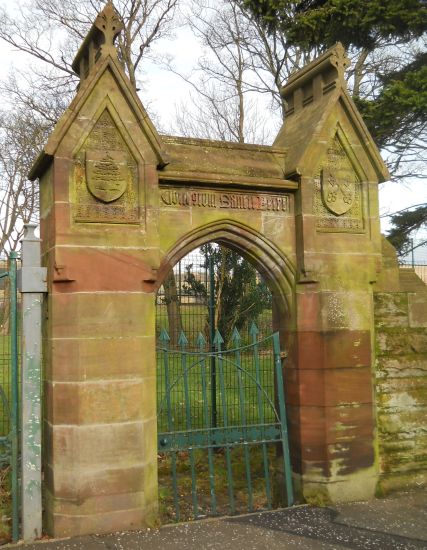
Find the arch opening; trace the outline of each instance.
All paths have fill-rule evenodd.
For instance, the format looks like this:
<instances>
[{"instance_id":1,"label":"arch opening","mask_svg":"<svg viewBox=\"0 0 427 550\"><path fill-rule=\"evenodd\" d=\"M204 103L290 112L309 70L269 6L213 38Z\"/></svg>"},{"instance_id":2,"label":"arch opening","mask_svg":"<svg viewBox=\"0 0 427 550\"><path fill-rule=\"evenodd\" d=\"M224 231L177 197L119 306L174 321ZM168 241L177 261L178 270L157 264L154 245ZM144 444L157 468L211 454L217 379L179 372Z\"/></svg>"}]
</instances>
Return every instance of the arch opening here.
<instances>
[{"instance_id":1,"label":"arch opening","mask_svg":"<svg viewBox=\"0 0 427 550\"><path fill-rule=\"evenodd\" d=\"M283 385L280 356L280 340L286 341L293 315L292 268L274 247L252 231L222 226L192 234L183 239L166 256L161 269L162 284L158 289L156 300L156 328L159 344L157 356L159 457L159 489L161 512L164 521L191 519L198 516L238 513L272 508L292 503L288 440L284 440L286 421L283 394L279 400L278 384ZM245 294L245 285L251 291ZM238 292L240 301L235 299Z\"/></svg>"}]
</instances>

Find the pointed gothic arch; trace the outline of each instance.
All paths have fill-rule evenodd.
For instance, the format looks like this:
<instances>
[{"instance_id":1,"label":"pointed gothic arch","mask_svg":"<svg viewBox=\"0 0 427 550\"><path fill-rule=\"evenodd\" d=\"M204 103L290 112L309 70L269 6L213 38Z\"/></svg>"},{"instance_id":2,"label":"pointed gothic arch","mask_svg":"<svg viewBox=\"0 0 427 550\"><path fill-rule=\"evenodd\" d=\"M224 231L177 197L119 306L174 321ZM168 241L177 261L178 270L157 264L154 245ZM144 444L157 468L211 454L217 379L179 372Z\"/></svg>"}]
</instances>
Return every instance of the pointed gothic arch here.
<instances>
[{"instance_id":1,"label":"pointed gothic arch","mask_svg":"<svg viewBox=\"0 0 427 550\"><path fill-rule=\"evenodd\" d=\"M296 270L290 261L276 245L255 229L231 219L221 219L194 229L179 238L164 256L161 262L158 274L157 288L160 286L167 272L183 257L191 251L209 242L217 242L237 251L259 271L269 286L281 314L286 316L291 326L295 322L295 296Z\"/></svg>"}]
</instances>

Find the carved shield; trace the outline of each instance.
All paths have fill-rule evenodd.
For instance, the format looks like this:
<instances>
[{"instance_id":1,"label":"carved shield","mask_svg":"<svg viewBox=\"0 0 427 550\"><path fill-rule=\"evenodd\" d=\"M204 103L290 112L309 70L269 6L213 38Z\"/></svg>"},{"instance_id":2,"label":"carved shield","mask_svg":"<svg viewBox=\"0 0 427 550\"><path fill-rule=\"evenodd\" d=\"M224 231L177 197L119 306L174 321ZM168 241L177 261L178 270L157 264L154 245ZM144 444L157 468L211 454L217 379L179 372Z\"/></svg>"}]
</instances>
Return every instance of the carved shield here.
<instances>
[{"instance_id":1,"label":"carved shield","mask_svg":"<svg viewBox=\"0 0 427 550\"><path fill-rule=\"evenodd\" d=\"M339 168L333 167L327 167L322 169L322 196L325 206L332 212L337 215L341 215L347 212L352 206L354 202L356 186L355 175L351 169L344 167Z\"/></svg>"},{"instance_id":2,"label":"carved shield","mask_svg":"<svg viewBox=\"0 0 427 550\"><path fill-rule=\"evenodd\" d=\"M127 186L128 175L127 156L125 151L103 151L93 150L91 151L86 151L86 175L87 185L91 193L98 199L107 203L116 200L122 196L125 191Z\"/></svg>"}]
</instances>

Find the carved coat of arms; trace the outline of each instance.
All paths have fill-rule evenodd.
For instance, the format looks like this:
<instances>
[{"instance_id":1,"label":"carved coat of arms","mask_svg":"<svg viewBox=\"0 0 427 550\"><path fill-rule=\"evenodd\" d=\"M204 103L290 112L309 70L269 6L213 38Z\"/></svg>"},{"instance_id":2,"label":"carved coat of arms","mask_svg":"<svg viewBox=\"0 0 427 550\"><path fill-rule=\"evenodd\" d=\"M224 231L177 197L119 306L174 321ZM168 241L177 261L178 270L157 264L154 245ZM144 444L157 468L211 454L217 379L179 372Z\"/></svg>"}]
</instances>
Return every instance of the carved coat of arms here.
<instances>
[{"instance_id":1,"label":"carved coat of arms","mask_svg":"<svg viewBox=\"0 0 427 550\"><path fill-rule=\"evenodd\" d=\"M337 215L341 215L347 212L352 207L355 198L356 184L354 171L344 166L338 167L331 166L323 168L322 173L322 196L325 206L332 212Z\"/></svg>"},{"instance_id":2,"label":"carved coat of arms","mask_svg":"<svg viewBox=\"0 0 427 550\"><path fill-rule=\"evenodd\" d=\"M91 193L98 199L107 203L114 201L121 197L126 190L128 177L128 168L126 151L110 151L88 150L86 153L86 177L87 185Z\"/></svg>"}]
</instances>

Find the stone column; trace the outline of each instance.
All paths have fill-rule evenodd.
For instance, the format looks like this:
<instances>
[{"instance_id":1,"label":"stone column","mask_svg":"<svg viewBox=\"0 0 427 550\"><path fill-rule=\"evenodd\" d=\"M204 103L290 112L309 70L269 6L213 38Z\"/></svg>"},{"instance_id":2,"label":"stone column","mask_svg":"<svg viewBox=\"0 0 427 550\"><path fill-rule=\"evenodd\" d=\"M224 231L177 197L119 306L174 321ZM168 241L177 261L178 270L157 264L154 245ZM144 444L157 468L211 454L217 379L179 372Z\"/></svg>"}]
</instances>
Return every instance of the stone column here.
<instances>
[{"instance_id":1,"label":"stone column","mask_svg":"<svg viewBox=\"0 0 427 550\"><path fill-rule=\"evenodd\" d=\"M373 497L378 476L376 459L374 402L373 397L373 316L372 283L375 278L375 251L364 229L352 232L346 231L340 218L333 218L334 227L329 231L321 231L319 219L311 208L316 199L316 189L312 178L305 178L301 184L301 206L298 215L301 219L304 266L297 285L297 358L287 374L293 391L289 403L294 419L294 447L299 450L297 459L304 497L307 501L321 504L333 501L348 501Z\"/></svg>"}]
</instances>

